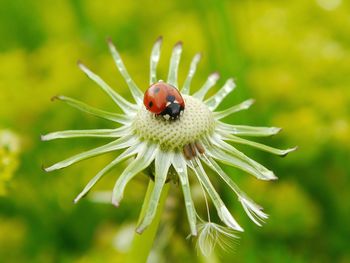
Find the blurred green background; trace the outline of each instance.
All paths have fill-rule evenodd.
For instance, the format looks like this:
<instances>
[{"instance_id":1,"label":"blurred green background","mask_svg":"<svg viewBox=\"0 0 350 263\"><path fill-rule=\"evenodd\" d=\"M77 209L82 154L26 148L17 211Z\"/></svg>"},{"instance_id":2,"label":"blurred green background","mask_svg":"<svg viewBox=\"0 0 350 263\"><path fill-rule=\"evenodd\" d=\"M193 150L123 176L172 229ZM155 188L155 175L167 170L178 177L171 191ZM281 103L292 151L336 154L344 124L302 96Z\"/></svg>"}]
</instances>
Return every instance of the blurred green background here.
<instances>
[{"instance_id":1,"label":"blurred green background","mask_svg":"<svg viewBox=\"0 0 350 263\"><path fill-rule=\"evenodd\" d=\"M237 114L227 120L231 123L283 127L283 133L262 141L282 148L298 145L299 149L284 159L243 147L245 152L274 171L281 179L274 182L261 182L234 169L225 168L248 194L265 208L270 217L263 228L256 227L244 213L227 187L217 182L216 186L245 231L230 251L217 257L223 262L350 262L350 167L349 160L350 138L350 33L350 2L343 0L278 1L268 0L228 1L152 1L74 0L68 1L0 0L0 262L122 262L146 189L147 179L140 175L128 188L121 207L117 209L104 203L105 195L98 192L111 190L120 171L125 165L121 165L99 183L90 197L73 206L72 201L92 176L117 154L107 154L60 171L47 174L41 170L41 165L48 165L74 154L106 142L102 139L74 139L67 141L40 142L40 134L56 130L113 127L111 123L83 114L58 102L52 103L49 98L58 94L71 96L103 109L116 110L109 98L76 67L76 60L81 59L127 98L132 99L125 84L116 69L105 42L107 35L112 37L136 83L144 90L148 83L148 63L150 50L157 35L165 36L159 72L161 76L166 76L171 48L179 39L185 43L180 69L180 82L184 79L191 59L195 52L202 51L204 56L194 80L193 87L201 85L211 71L219 71L222 77L220 85L229 77L235 77L239 88L225 100L226 106L253 97L257 102L251 110ZM162 239L157 241L154 256L160 262L197 262L194 240L187 240L188 228L180 190L176 187L171 188L170 207L164 214Z\"/></svg>"}]
</instances>

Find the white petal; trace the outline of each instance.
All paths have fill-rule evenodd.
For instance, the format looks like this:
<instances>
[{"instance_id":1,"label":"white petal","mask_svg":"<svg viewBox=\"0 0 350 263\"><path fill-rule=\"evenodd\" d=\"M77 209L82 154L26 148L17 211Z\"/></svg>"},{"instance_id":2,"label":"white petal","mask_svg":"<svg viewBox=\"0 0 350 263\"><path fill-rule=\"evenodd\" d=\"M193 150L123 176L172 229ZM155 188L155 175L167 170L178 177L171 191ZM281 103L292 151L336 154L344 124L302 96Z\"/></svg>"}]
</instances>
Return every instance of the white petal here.
<instances>
[{"instance_id":1,"label":"white petal","mask_svg":"<svg viewBox=\"0 0 350 263\"><path fill-rule=\"evenodd\" d=\"M177 152L174 156L173 163L172 161L173 166L178 174L181 184L184 197L185 205L187 213L187 215L192 235L195 236L197 235L196 222L196 212L191 195L190 187L188 177L187 170L187 166L182 154Z\"/></svg>"},{"instance_id":2,"label":"white petal","mask_svg":"<svg viewBox=\"0 0 350 263\"><path fill-rule=\"evenodd\" d=\"M207 147L206 152L208 154L215 159L221 162L226 164L240 169L252 175L261 180L274 180L278 178L271 172L264 174L258 171L253 167L249 164L219 149L213 149L215 148L208 149Z\"/></svg>"},{"instance_id":3,"label":"white petal","mask_svg":"<svg viewBox=\"0 0 350 263\"><path fill-rule=\"evenodd\" d=\"M185 81L183 87L181 91L182 94L188 95L190 92L190 87L192 80L197 68L197 66L201 58L201 54L199 53L197 53L193 58L191 62L190 68Z\"/></svg>"},{"instance_id":4,"label":"white petal","mask_svg":"<svg viewBox=\"0 0 350 263\"><path fill-rule=\"evenodd\" d=\"M270 153L282 156L286 156L289 152L295 151L297 148L298 147L291 148L284 150L279 149L268 146L255 142L241 138L238 137L233 135L227 135L224 140L228 140L236 143L248 145L259 149Z\"/></svg>"},{"instance_id":5,"label":"white petal","mask_svg":"<svg viewBox=\"0 0 350 263\"><path fill-rule=\"evenodd\" d=\"M194 97L200 100L202 100L206 94L209 90L211 88L215 85L218 80L220 76L217 72L215 72L210 75L204 84L193 96Z\"/></svg>"},{"instance_id":6,"label":"white petal","mask_svg":"<svg viewBox=\"0 0 350 263\"><path fill-rule=\"evenodd\" d=\"M220 104L227 95L235 89L236 85L233 79L228 79L222 88L214 95L208 99L204 102L208 107L211 111L214 111Z\"/></svg>"},{"instance_id":7,"label":"white petal","mask_svg":"<svg viewBox=\"0 0 350 263\"><path fill-rule=\"evenodd\" d=\"M140 150L142 146L140 144L136 144L136 145L130 147L106 166L93 177L88 183L80 194L74 199L74 203L76 203L89 192L94 185L109 171L116 165L122 161L134 155Z\"/></svg>"},{"instance_id":8,"label":"white petal","mask_svg":"<svg viewBox=\"0 0 350 263\"><path fill-rule=\"evenodd\" d=\"M160 58L160 54L162 42L162 37L159 37L156 41L152 49L151 55L150 58L150 85L157 82L157 66Z\"/></svg>"},{"instance_id":9,"label":"white petal","mask_svg":"<svg viewBox=\"0 0 350 263\"><path fill-rule=\"evenodd\" d=\"M73 156L67 159L53 165L47 168L45 168L45 171L49 172L55 170L61 169L71 165L82 160L83 160L102 154L116 150L121 149L128 147L129 147L134 144L137 139L133 135L129 135L118 139L102 146L93 149Z\"/></svg>"},{"instance_id":10,"label":"white petal","mask_svg":"<svg viewBox=\"0 0 350 263\"><path fill-rule=\"evenodd\" d=\"M260 221L264 222L262 221L268 217L265 213L261 211L263 209L258 205L256 204L242 191L239 188L232 180L221 168L211 157L208 157L204 155L202 157L203 159L209 167L219 175L236 194L244 209L253 222L260 226L261 226Z\"/></svg>"},{"instance_id":11,"label":"white petal","mask_svg":"<svg viewBox=\"0 0 350 263\"><path fill-rule=\"evenodd\" d=\"M240 200L240 203L241 201L243 207L247 214L253 222L259 226L261 226L261 223L259 222L263 222L264 224L264 219L268 219L268 215L262 211L260 206L259 206L249 199L247 198L242 197Z\"/></svg>"},{"instance_id":12,"label":"white petal","mask_svg":"<svg viewBox=\"0 0 350 263\"><path fill-rule=\"evenodd\" d=\"M126 82L137 104L141 105L143 100L143 94L136 84L132 79L129 74L119 54L116 48L110 39L108 41L108 45L113 58L116 65L119 71Z\"/></svg>"},{"instance_id":13,"label":"white petal","mask_svg":"<svg viewBox=\"0 0 350 263\"><path fill-rule=\"evenodd\" d=\"M127 126L122 126L122 127L114 129L101 129L79 130L69 130L53 132L45 135L41 136L41 140L46 141L57 139L66 138L87 137L100 137L115 138L123 136L130 134L130 130L131 128Z\"/></svg>"},{"instance_id":14,"label":"white petal","mask_svg":"<svg viewBox=\"0 0 350 263\"><path fill-rule=\"evenodd\" d=\"M94 73L84 65L83 64L79 62L78 65L81 70L92 80L102 88L112 99L126 114L134 113L136 109L137 111L137 106L133 104L132 104L126 100L110 87L104 80Z\"/></svg>"},{"instance_id":15,"label":"white petal","mask_svg":"<svg viewBox=\"0 0 350 263\"><path fill-rule=\"evenodd\" d=\"M243 232L243 230L229 212L225 205L218 194L215 190L204 170L200 161L196 158L194 158L194 164L191 160L192 164L190 167L194 170L194 171L199 181L203 186L207 192L211 199L218 213L219 218L228 226L235 230Z\"/></svg>"},{"instance_id":16,"label":"white petal","mask_svg":"<svg viewBox=\"0 0 350 263\"><path fill-rule=\"evenodd\" d=\"M225 224L235 230L243 232L244 231L243 229L232 216L231 214L226 207L227 206L221 206L219 213L219 216Z\"/></svg>"},{"instance_id":17,"label":"white petal","mask_svg":"<svg viewBox=\"0 0 350 263\"><path fill-rule=\"evenodd\" d=\"M222 111L216 112L213 113L215 118L218 120L228 116L236 112L243 110L249 109L250 107L254 102L254 100L253 99L249 99L237 105L235 105L227 109Z\"/></svg>"},{"instance_id":18,"label":"white petal","mask_svg":"<svg viewBox=\"0 0 350 263\"><path fill-rule=\"evenodd\" d=\"M250 158L237 149L231 145L226 143L216 136L213 136L211 139L212 143L217 146L217 147L226 151L227 153L236 157L247 163L257 171L263 175L268 178L274 179L278 179L277 178L273 173L273 172L269 170L265 167L254 160Z\"/></svg>"},{"instance_id":19,"label":"white petal","mask_svg":"<svg viewBox=\"0 0 350 263\"><path fill-rule=\"evenodd\" d=\"M93 115L101 118L119 123L123 124L127 124L131 122L131 120L130 116L133 116L135 114L132 114L128 117L124 115L105 111L92 107L78 100L69 97L63 96L56 96L52 99L57 99L64 102L73 107L79 110Z\"/></svg>"},{"instance_id":20,"label":"white petal","mask_svg":"<svg viewBox=\"0 0 350 263\"><path fill-rule=\"evenodd\" d=\"M181 55L182 51L182 44L183 43L179 42L174 46L172 53L172 55L170 61L168 76L167 83L176 87L177 89L178 87L178 69Z\"/></svg>"},{"instance_id":21,"label":"white petal","mask_svg":"<svg viewBox=\"0 0 350 263\"><path fill-rule=\"evenodd\" d=\"M139 150L138 156L127 166L116 182L113 191L112 202L115 206L119 206L120 201L123 197L124 190L128 182L135 176L150 165L154 158L158 147L154 144L147 144Z\"/></svg>"},{"instance_id":22,"label":"white petal","mask_svg":"<svg viewBox=\"0 0 350 263\"><path fill-rule=\"evenodd\" d=\"M156 214L157 208L159 201L168 173L169 168L173 158L173 152L171 151L166 152L159 149L155 157L155 174L154 178L155 182L153 190L151 194L150 200L146 209L146 212L141 222L138 226L136 230L137 233L141 233L150 225Z\"/></svg>"},{"instance_id":23,"label":"white petal","mask_svg":"<svg viewBox=\"0 0 350 263\"><path fill-rule=\"evenodd\" d=\"M251 126L239 125L235 125L227 124L222 122L218 122L217 129L218 132L223 132L235 135L246 136L250 136L261 137L274 135L281 131L281 128L273 127L259 127Z\"/></svg>"}]
</instances>

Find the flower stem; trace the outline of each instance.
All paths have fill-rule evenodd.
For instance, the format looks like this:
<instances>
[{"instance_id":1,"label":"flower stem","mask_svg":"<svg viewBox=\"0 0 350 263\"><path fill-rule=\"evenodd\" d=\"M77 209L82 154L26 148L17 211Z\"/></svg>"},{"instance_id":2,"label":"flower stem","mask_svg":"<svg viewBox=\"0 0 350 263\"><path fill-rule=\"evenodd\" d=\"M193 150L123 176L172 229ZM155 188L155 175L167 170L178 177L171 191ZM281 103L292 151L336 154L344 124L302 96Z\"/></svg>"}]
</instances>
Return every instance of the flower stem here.
<instances>
[{"instance_id":1,"label":"flower stem","mask_svg":"<svg viewBox=\"0 0 350 263\"><path fill-rule=\"evenodd\" d=\"M158 228L160 222L161 216L163 210L170 185L170 183L166 183L163 188L160 199L157 209L156 214L150 226L141 234L135 233L133 241L130 249L125 261L127 263L145 263L151 251ZM150 180L145 197L139 219L139 223L143 219L149 202L150 202L150 197L154 187L154 181Z\"/></svg>"}]
</instances>

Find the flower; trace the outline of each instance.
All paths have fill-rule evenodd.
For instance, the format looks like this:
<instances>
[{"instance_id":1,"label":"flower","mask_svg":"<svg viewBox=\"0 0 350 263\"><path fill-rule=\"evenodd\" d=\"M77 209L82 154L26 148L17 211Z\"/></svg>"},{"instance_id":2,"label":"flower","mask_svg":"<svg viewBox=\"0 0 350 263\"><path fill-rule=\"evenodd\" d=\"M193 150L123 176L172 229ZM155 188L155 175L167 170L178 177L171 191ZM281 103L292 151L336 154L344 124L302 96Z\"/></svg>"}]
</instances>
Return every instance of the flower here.
<instances>
[{"instance_id":1,"label":"flower","mask_svg":"<svg viewBox=\"0 0 350 263\"><path fill-rule=\"evenodd\" d=\"M198 229L211 236L213 232L223 233L227 236L233 236L230 230L243 231L242 227L235 220L214 188L202 164L204 164L217 173L236 195L243 208L253 222L260 226L267 217L260 206L255 203L243 192L239 188L223 170L217 162L223 163L240 169L262 180L273 180L277 178L274 173L236 149L233 144L245 144L275 154L283 156L296 148L281 150L241 138L245 136L270 136L279 132L280 128L257 127L226 124L222 119L236 112L247 109L252 105L253 100L248 100L221 111L215 111L219 105L228 94L234 90L235 84L233 79L228 79L221 89L214 95L205 100L205 95L216 83L219 78L218 72L211 74L200 89L190 96L190 86L201 56L197 53L191 62L188 74L184 83L181 88L178 84L178 68L182 51L182 46L180 42L175 45L171 56L168 76L166 82L180 90L186 105L184 113L178 120L168 120L157 117L145 108L143 104L143 93L134 82L126 69L118 52L112 42L108 39L108 45L116 65L127 84L136 103L128 102L114 90L103 80L79 61L78 66L92 80L101 87L122 110L123 114L112 113L95 108L77 100L63 96L54 97L80 110L122 125L118 128L112 129L77 130L59 131L42 136L42 140L51 140L61 138L86 137L107 137L113 139L110 143L76 155L46 168L47 172L64 168L84 159L120 149L126 149L121 154L99 172L75 199L76 203L110 170L119 163L127 159L132 160L116 181L112 195L112 203L117 207L123 197L124 190L129 182L139 173L154 164L154 178L155 184L147 210L136 231L140 233L152 222L155 215L162 189L171 173L175 172L178 176L183 192L189 225L192 235L197 235L197 215L191 195L189 181L189 171L194 173L200 184L210 198L217 211L219 217L230 231L209 221L208 226L199 225ZM160 81L157 75L156 70L160 57L162 37L155 42L152 50L150 60L150 85ZM200 240L205 240L205 234L200 236Z\"/></svg>"}]
</instances>

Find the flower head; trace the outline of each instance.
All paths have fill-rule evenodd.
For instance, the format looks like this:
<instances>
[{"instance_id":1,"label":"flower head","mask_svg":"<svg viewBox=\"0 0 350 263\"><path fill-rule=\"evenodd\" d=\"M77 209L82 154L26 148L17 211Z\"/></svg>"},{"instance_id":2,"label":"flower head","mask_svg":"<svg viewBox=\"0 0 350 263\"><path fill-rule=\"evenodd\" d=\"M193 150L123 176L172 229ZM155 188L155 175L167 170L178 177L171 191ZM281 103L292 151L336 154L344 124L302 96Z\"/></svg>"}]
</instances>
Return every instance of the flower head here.
<instances>
[{"instance_id":1,"label":"flower head","mask_svg":"<svg viewBox=\"0 0 350 263\"><path fill-rule=\"evenodd\" d=\"M200 59L200 54L196 54L191 62L186 80L181 87L178 83L178 68L183 44L177 43L174 48L171 56L168 75L166 83L176 88L181 92L185 105L185 110L179 118L169 119L156 115L147 109L143 103L144 94L131 78L122 61L120 56L110 39L108 45L116 65L127 84L135 101L131 103L122 97L97 75L80 62L78 64L81 70L107 93L123 112L123 114L109 112L95 108L77 100L60 95L55 98L87 113L118 123L120 127L113 129L73 130L55 132L42 136L42 140L51 140L61 138L86 137L107 137L114 140L102 146L76 155L46 168L46 172L64 168L84 159L120 149L125 150L95 176L75 199L76 203L110 170L120 162L131 159L130 163L121 174L115 184L112 195L112 203L117 207L123 197L124 191L128 183L139 173L154 163L154 176L155 186L145 215L137 228L137 232L142 232L152 221L155 215L161 192L171 170L177 173L183 192L190 229L192 235L197 235L197 230L201 233L199 243L203 244L204 240L213 240L213 233L223 233L227 236L234 237L230 230L243 231L242 227L235 220L214 188L203 166L204 163L219 176L232 190L236 195L243 208L254 223L260 225L267 217L260 206L255 203L243 192L239 188L223 170L218 162L238 168L262 180L276 180L274 173L236 149L234 144L245 144L275 154L283 156L295 149L280 150L242 138L248 136L259 137L272 135L279 132L280 128L257 127L226 124L222 119L236 112L247 109L252 105L253 100L248 100L221 111L216 110L225 97L235 89L234 79L228 79L221 89L211 97L206 98L206 94L216 83L219 78L217 73L211 74L198 91L190 95L190 85ZM197 215L191 195L189 181L189 172L193 173L212 202L220 219L226 225L227 229L209 221L208 225L199 224L197 229ZM156 68L159 60L162 39L158 38L152 50L150 61L150 86L161 81L157 76Z\"/></svg>"}]
</instances>

